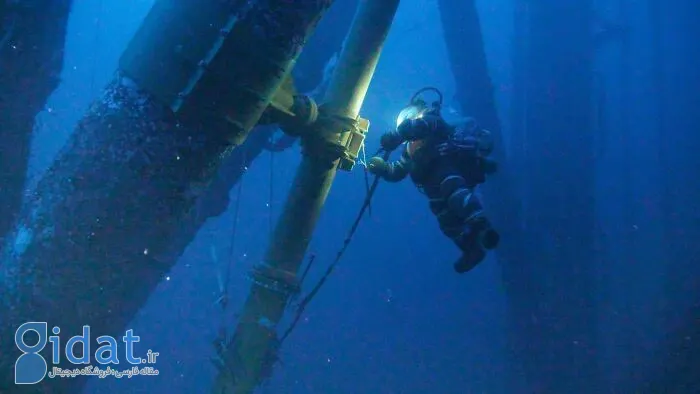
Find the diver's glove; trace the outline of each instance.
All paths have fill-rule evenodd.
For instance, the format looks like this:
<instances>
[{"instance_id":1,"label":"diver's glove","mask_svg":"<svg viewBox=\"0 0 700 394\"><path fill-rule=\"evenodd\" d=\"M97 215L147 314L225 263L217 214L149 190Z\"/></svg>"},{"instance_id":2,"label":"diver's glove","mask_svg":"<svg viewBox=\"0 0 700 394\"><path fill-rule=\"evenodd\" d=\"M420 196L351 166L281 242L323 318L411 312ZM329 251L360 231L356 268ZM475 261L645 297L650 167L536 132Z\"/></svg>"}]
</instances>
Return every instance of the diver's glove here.
<instances>
[{"instance_id":1,"label":"diver's glove","mask_svg":"<svg viewBox=\"0 0 700 394\"><path fill-rule=\"evenodd\" d=\"M381 147L385 150L389 152L395 150L403 141L403 137L399 133L394 131L395 132L389 132L382 135L380 141Z\"/></svg>"},{"instance_id":2,"label":"diver's glove","mask_svg":"<svg viewBox=\"0 0 700 394\"><path fill-rule=\"evenodd\" d=\"M389 172L390 165L381 157L375 156L370 159L367 165L367 168L369 172L376 175L381 176Z\"/></svg>"}]
</instances>

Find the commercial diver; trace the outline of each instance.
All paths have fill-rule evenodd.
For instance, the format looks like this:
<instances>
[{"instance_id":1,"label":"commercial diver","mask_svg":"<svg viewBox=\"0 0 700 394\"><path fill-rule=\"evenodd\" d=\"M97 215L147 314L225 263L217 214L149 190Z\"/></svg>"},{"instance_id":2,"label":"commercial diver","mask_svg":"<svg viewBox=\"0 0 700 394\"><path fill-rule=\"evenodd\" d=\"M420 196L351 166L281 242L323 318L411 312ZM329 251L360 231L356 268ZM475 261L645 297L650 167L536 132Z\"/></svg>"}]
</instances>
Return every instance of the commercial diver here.
<instances>
[{"instance_id":1,"label":"commercial diver","mask_svg":"<svg viewBox=\"0 0 700 394\"><path fill-rule=\"evenodd\" d=\"M455 243L462 252L462 256L453 264L457 273L465 273L479 264L486 256L486 251L494 249L498 246L500 236L485 216L481 202L475 193L476 187L486 181L486 176L496 172L497 163L488 157L494 148L490 132L479 127L474 119L470 118L456 125L449 125L440 114L443 102L441 91L431 87L419 90L411 99L410 104L399 113L396 124L396 130L382 135L380 142L383 150L390 153L405 143L401 158L395 161L387 161L378 156L371 158L367 165L370 172L390 182L399 182L409 175L417 187L428 197L430 209L437 218L441 231ZM434 91L439 98L429 106L420 96L427 91Z\"/></svg>"}]
</instances>

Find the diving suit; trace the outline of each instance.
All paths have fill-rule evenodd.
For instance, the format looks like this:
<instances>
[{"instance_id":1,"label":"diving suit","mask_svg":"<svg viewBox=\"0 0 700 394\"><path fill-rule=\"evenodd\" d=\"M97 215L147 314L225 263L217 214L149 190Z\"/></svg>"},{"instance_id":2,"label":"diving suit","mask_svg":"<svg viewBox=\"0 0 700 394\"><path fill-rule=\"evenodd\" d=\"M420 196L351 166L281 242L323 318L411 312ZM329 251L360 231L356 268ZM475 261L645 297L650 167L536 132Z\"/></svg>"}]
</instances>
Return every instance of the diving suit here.
<instances>
[{"instance_id":1,"label":"diving suit","mask_svg":"<svg viewBox=\"0 0 700 394\"><path fill-rule=\"evenodd\" d=\"M412 99L410 105L399 113L396 130L384 134L381 138L381 147L389 153L405 142L405 148L399 160L388 162L378 156L371 159L368 164L369 171L390 182L398 182L410 175L413 182L428 198L431 211L437 218L441 231L455 243L462 252L462 256L454 263L455 272L462 273L471 270L485 258L487 251L497 247L500 237L484 214L482 205L475 191L476 187L486 181L486 175L494 173L497 167L496 163L488 157L493 148L489 132L478 127L473 118L453 127L447 123L440 114L442 98L430 107L422 100L415 98L423 91L419 91Z\"/></svg>"}]
</instances>

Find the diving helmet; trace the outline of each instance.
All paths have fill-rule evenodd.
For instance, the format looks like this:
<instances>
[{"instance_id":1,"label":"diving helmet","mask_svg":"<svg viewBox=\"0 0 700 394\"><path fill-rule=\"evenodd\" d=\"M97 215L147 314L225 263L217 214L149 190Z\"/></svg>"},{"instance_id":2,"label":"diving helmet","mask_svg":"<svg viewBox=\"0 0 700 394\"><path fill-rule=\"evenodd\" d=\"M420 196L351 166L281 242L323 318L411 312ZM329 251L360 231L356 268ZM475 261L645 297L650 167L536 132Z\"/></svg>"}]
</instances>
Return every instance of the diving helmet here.
<instances>
[{"instance_id":1,"label":"diving helmet","mask_svg":"<svg viewBox=\"0 0 700 394\"><path fill-rule=\"evenodd\" d=\"M413 120L421 118L429 109L426 103L422 100L418 100L418 101L402 109L399 113L396 120L396 127L398 128L401 124L407 120Z\"/></svg>"},{"instance_id":2,"label":"diving helmet","mask_svg":"<svg viewBox=\"0 0 700 394\"><path fill-rule=\"evenodd\" d=\"M437 112L439 115L443 100L442 94L438 89L431 87L426 87L417 91L412 97L408 106L404 107L399 113L396 120L396 127L398 128L401 124L407 120L414 120L422 117L429 112ZM427 91L434 91L438 97L437 101L433 102L432 107L427 105L427 102L420 96Z\"/></svg>"}]
</instances>

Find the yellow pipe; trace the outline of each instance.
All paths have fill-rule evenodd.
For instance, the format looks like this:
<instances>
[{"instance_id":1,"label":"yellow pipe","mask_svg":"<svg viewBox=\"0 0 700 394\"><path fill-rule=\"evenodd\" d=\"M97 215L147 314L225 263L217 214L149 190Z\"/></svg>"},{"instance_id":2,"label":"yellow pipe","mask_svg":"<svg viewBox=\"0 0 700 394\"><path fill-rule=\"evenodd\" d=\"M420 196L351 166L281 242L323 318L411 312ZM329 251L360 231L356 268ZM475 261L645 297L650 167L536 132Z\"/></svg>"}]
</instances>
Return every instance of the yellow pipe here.
<instances>
[{"instance_id":1,"label":"yellow pipe","mask_svg":"<svg viewBox=\"0 0 700 394\"><path fill-rule=\"evenodd\" d=\"M331 153L335 150L322 148L338 148L350 130L347 124L358 120L360 110L380 56L382 48L399 4L399 0L363 0L360 5L352 25L321 108L321 117L310 132L302 135L302 143L306 149L279 222L274 232L263 264L253 273L254 284L241 314L235 334L221 355L223 366L214 386L214 394L230 393L237 394L252 393L269 372L275 358L277 347L277 326L284 313L291 294L285 290L294 290L294 280L298 273L321 211L335 176L339 157Z\"/></svg>"}]
</instances>

